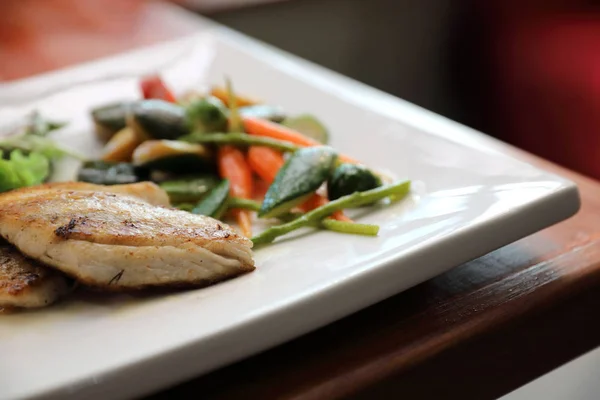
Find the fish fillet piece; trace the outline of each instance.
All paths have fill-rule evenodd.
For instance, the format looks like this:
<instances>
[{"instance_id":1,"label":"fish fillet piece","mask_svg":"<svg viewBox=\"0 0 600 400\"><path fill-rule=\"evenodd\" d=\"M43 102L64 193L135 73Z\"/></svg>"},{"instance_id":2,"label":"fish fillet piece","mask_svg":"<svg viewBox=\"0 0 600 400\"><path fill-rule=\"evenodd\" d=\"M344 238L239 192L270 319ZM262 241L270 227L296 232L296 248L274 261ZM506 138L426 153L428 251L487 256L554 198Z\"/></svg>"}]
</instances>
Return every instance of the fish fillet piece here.
<instances>
[{"instance_id":1,"label":"fish fillet piece","mask_svg":"<svg viewBox=\"0 0 600 400\"><path fill-rule=\"evenodd\" d=\"M0 240L0 308L34 308L47 306L55 302L70 292L73 286L72 281L60 272L42 265L35 261L24 256L4 240Z\"/></svg>"},{"instance_id":2,"label":"fish fillet piece","mask_svg":"<svg viewBox=\"0 0 600 400\"><path fill-rule=\"evenodd\" d=\"M212 218L151 204L151 200L130 194L140 192L138 184L124 185L95 188L87 184L79 185L71 184L52 184L20 189L0 195L0 235L13 244L24 254L62 271L85 284L116 290L163 286L203 286L254 270L251 241L237 233L229 226Z\"/></svg>"},{"instance_id":3,"label":"fish fillet piece","mask_svg":"<svg viewBox=\"0 0 600 400\"><path fill-rule=\"evenodd\" d=\"M3 195L9 196L14 193L17 197L21 198L26 195L34 195L37 190L59 189L64 190L93 191L109 192L130 195L141 199L151 204L161 206L170 206L170 201L167 193L153 182L142 182L130 184L110 185L101 185L83 182L52 182L28 188L26 194L21 191L9 192Z\"/></svg>"}]
</instances>

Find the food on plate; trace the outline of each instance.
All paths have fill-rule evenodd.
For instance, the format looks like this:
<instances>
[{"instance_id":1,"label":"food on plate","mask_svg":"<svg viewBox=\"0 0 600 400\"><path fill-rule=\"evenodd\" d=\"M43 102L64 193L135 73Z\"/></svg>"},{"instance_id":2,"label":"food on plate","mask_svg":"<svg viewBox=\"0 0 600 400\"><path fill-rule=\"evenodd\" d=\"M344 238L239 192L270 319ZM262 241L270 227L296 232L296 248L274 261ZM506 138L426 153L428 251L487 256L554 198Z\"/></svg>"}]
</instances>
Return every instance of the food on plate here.
<instances>
[{"instance_id":1,"label":"food on plate","mask_svg":"<svg viewBox=\"0 0 600 400\"><path fill-rule=\"evenodd\" d=\"M193 214L206 215L218 219L222 216L227 209L229 198L230 186L229 181L226 179L212 189L206 197L190 210Z\"/></svg>"},{"instance_id":2,"label":"food on plate","mask_svg":"<svg viewBox=\"0 0 600 400\"><path fill-rule=\"evenodd\" d=\"M165 286L203 286L254 270L251 250L252 242L237 233L227 225L212 218L152 204L158 203L155 189L149 184L146 191L141 191L138 183L131 192L125 184L113 191L109 189L96 190L95 185L71 183L19 189L0 195L0 234L27 256L61 271L87 285L113 290Z\"/></svg>"},{"instance_id":3,"label":"food on plate","mask_svg":"<svg viewBox=\"0 0 600 400\"><path fill-rule=\"evenodd\" d=\"M34 113L21 131L0 141L0 235L5 242L0 242L0 307L38 307L52 303L69 292L72 281L101 290L118 291L158 287L201 287L255 270L252 246L265 245L297 229L310 228L355 235L378 236L379 226L355 221L346 214L349 209L399 201L410 192L410 180L391 182L376 171L330 145L330 132L317 117L310 114L291 115L281 107L235 93L230 80L204 93L194 92L178 98L158 74L142 78L140 84L141 98L98 105L89 112L97 135L104 144L101 159L86 159L57 145L49 134L61 126ZM82 158L76 181L48 183L56 161L65 156ZM268 226L253 234L258 219Z\"/></svg>"},{"instance_id":4,"label":"food on plate","mask_svg":"<svg viewBox=\"0 0 600 400\"><path fill-rule=\"evenodd\" d=\"M296 131L323 144L327 144L329 141L329 134L327 128L317 119L313 116L308 114L305 114L294 117L288 117L281 121L281 124L286 127ZM261 116L253 115L257 118Z\"/></svg>"},{"instance_id":5,"label":"food on plate","mask_svg":"<svg viewBox=\"0 0 600 400\"><path fill-rule=\"evenodd\" d=\"M63 274L22 255L19 251L5 241L0 239L0 309L25 308L35 308L47 306L68 294L73 289L73 282Z\"/></svg>"},{"instance_id":6,"label":"food on plate","mask_svg":"<svg viewBox=\"0 0 600 400\"><path fill-rule=\"evenodd\" d=\"M124 162L109 162L100 160L84 161L78 172L78 180L101 185L109 185L126 184L147 181L149 178L149 172L143 167L137 167L130 163Z\"/></svg>"},{"instance_id":7,"label":"food on plate","mask_svg":"<svg viewBox=\"0 0 600 400\"><path fill-rule=\"evenodd\" d=\"M137 131L130 127L125 127L113 135L106 144L103 150L102 160L106 162L122 162L130 160L137 146L144 142L145 137L139 134Z\"/></svg>"},{"instance_id":8,"label":"food on plate","mask_svg":"<svg viewBox=\"0 0 600 400\"><path fill-rule=\"evenodd\" d=\"M352 194L357 191L360 192L376 188L382 185L381 178L368 169L361 165L346 163L342 163L335 168L330 177L327 183L327 190L329 199L334 200L346 195Z\"/></svg>"},{"instance_id":9,"label":"food on plate","mask_svg":"<svg viewBox=\"0 0 600 400\"><path fill-rule=\"evenodd\" d=\"M364 192L357 192L337 199L304 214L289 222L269 228L253 238L254 244L263 244L272 242L276 238L299 228L321 223L325 222L326 227L328 222L323 220L333 213L347 208L358 207L376 202L388 197L392 197L401 198L407 195L410 189L410 181L404 181L399 183L384 186ZM364 234L370 236L379 229L376 225L358 224L341 221L338 220L334 230L346 233ZM329 224L330 228L335 226Z\"/></svg>"},{"instance_id":10,"label":"food on plate","mask_svg":"<svg viewBox=\"0 0 600 400\"><path fill-rule=\"evenodd\" d=\"M22 187L35 185L46 181L51 176L53 163L67 155L81 157L61 147L48 137L49 133L61 128L64 124L49 121L41 117L37 111L27 117L27 122L18 128L17 131L8 136L0 138L0 192Z\"/></svg>"},{"instance_id":11,"label":"food on plate","mask_svg":"<svg viewBox=\"0 0 600 400\"><path fill-rule=\"evenodd\" d=\"M279 170L273 182L267 192L258 215L267 218L275 217L289 211L307 200L325 183L335 166L337 155L331 148L321 146L301 149L293 153Z\"/></svg>"},{"instance_id":12,"label":"food on plate","mask_svg":"<svg viewBox=\"0 0 600 400\"><path fill-rule=\"evenodd\" d=\"M153 75L140 80L142 99L98 107L91 114L97 126L98 110L104 110L109 123L111 115L116 115L113 130L126 124L105 146L107 153L114 154L117 150L119 157L111 158L122 172L122 180L138 181L144 179L155 181L166 190L173 204L180 209L229 221L233 220L244 235L251 238L258 245L269 241L263 233L252 237L254 219L278 220L286 225L298 218L294 226L309 226L344 233L372 236L378 234L376 227L356 223L344 213L347 209L357 207L356 202L341 203L345 207L327 208L328 202L381 188L383 193L396 186L384 182L382 175L350 156L328 145L330 138L329 130L316 116L306 113L291 116L280 106L266 103L234 92L231 81L226 78L224 86L215 86L205 93L194 92L178 98L159 75ZM119 179L105 177L104 171L90 171L88 167L79 173L80 180L110 183ZM396 182L403 189L394 196L384 195L360 206L384 201L388 203L406 195L410 181ZM119 136L128 129L137 132L118 143ZM300 218L315 210L320 211L310 217L307 225ZM321 216L322 209L330 213L315 221L315 215ZM267 190L258 194L257 189L266 186Z\"/></svg>"},{"instance_id":13,"label":"food on plate","mask_svg":"<svg viewBox=\"0 0 600 400\"><path fill-rule=\"evenodd\" d=\"M95 108L91 110L91 115L95 128L97 136L103 141L106 142L119 131L126 127L126 117L129 110L130 103L126 102L114 102L116 103L111 103Z\"/></svg>"},{"instance_id":14,"label":"food on plate","mask_svg":"<svg viewBox=\"0 0 600 400\"><path fill-rule=\"evenodd\" d=\"M131 103L127 117L127 124L141 137L149 139L176 139L188 132L189 129L187 125L186 112L184 108L180 106L166 101L155 99L151 99Z\"/></svg>"},{"instance_id":15,"label":"food on plate","mask_svg":"<svg viewBox=\"0 0 600 400\"><path fill-rule=\"evenodd\" d=\"M178 173L184 173L188 171L209 171L214 164L214 156L212 151L208 148L200 144L195 144L172 140L149 140L142 143L136 148L131 157L132 162L134 166L141 167L150 170Z\"/></svg>"}]
</instances>

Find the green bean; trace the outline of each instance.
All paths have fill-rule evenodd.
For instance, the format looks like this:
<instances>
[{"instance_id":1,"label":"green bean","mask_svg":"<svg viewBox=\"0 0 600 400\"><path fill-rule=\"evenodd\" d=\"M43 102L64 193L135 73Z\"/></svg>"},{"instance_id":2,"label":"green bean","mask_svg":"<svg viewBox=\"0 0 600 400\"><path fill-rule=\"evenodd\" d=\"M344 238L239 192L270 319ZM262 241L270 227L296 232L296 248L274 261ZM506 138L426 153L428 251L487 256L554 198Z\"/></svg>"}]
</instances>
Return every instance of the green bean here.
<instances>
[{"instance_id":1,"label":"green bean","mask_svg":"<svg viewBox=\"0 0 600 400\"><path fill-rule=\"evenodd\" d=\"M343 209L357 207L378 201L393 195L396 199L406 196L410 190L411 181L403 181L394 184L382 186L377 188L362 192L357 192L339 198L313 210L290 222L274 226L267 229L258 235L251 238L255 245L270 243L278 237L286 234L294 230L317 223L334 212Z\"/></svg>"},{"instance_id":2,"label":"green bean","mask_svg":"<svg viewBox=\"0 0 600 400\"><path fill-rule=\"evenodd\" d=\"M354 234L368 236L377 236L379 229L378 225L355 223L354 222L340 221L326 218L321 221L321 224L325 229L337 232L350 234Z\"/></svg>"},{"instance_id":3,"label":"green bean","mask_svg":"<svg viewBox=\"0 0 600 400\"><path fill-rule=\"evenodd\" d=\"M179 140L185 141L190 143L209 144L226 145L243 146L243 147L256 145L257 146L263 146L286 152L293 152L299 149L300 147L290 142L263 137L250 135L242 133L205 133L193 132L193 133L180 137Z\"/></svg>"},{"instance_id":4,"label":"green bean","mask_svg":"<svg viewBox=\"0 0 600 400\"><path fill-rule=\"evenodd\" d=\"M250 199L246 199L235 197L229 199L228 204L227 203L229 209L236 208L240 209L244 209L252 211L258 211L261 205L260 202L255 201ZM190 211L196 206L192 203L181 203L175 206L181 210Z\"/></svg>"},{"instance_id":5,"label":"green bean","mask_svg":"<svg viewBox=\"0 0 600 400\"><path fill-rule=\"evenodd\" d=\"M228 207L230 209L235 208L240 209L244 209L252 211L259 211L261 206L260 202L255 201L250 199L246 199L237 197L234 197L229 200Z\"/></svg>"}]
</instances>

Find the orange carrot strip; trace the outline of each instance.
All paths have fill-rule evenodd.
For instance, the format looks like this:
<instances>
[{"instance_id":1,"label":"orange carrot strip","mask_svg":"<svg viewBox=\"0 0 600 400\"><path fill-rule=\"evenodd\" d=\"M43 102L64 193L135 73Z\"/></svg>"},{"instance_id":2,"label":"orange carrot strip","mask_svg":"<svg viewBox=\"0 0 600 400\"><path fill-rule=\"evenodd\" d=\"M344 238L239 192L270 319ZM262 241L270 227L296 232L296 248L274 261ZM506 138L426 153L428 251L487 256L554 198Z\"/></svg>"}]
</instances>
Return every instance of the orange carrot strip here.
<instances>
[{"instance_id":1,"label":"orange carrot strip","mask_svg":"<svg viewBox=\"0 0 600 400\"><path fill-rule=\"evenodd\" d=\"M270 185L270 183L257 176L255 180L254 179L253 198L255 200L261 202L263 201L266 194Z\"/></svg>"},{"instance_id":2,"label":"orange carrot strip","mask_svg":"<svg viewBox=\"0 0 600 400\"><path fill-rule=\"evenodd\" d=\"M243 119L245 131L250 134L259 136L268 137L275 139L288 141L298 145L305 146L305 147L322 145L319 142L285 126L267 120L251 117L245 117Z\"/></svg>"},{"instance_id":3,"label":"orange carrot strip","mask_svg":"<svg viewBox=\"0 0 600 400\"><path fill-rule=\"evenodd\" d=\"M252 237L252 227L251 216L250 211L246 210L238 209L233 209L232 213L241 230L246 237Z\"/></svg>"},{"instance_id":4,"label":"orange carrot strip","mask_svg":"<svg viewBox=\"0 0 600 400\"><path fill-rule=\"evenodd\" d=\"M230 193L232 196L250 199L253 192L253 182L252 173L243 153L238 149L232 146L223 146L219 148L217 158L220 177L229 179L230 183ZM233 210L233 213L244 235L249 237L252 235L250 213L246 210Z\"/></svg>"},{"instance_id":5,"label":"orange carrot strip","mask_svg":"<svg viewBox=\"0 0 600 400\"><path fill-rule=\"evenodd\" d=\"M260 136L286 141L305 147L309 147L322 145L321 143L296 131L279 124L266 120L253 117L243 117L244 130L251 135ZM340 160L345 162L358 164L359 162L345 155L339 155Z\"/></svg>"},{"instance_id":6,"label":"orange carrot strip","mask_svg":"<svg viewBox=\"0 0 600 400\"><path fill-rule=\"evenodd\" d=\"M251 146L248 151L248 163L254 172L265 181L270 184L274 181L279 169L283 166L285 162L281 152L267 147L259 146Z\"/></svg>"}]
</instances>

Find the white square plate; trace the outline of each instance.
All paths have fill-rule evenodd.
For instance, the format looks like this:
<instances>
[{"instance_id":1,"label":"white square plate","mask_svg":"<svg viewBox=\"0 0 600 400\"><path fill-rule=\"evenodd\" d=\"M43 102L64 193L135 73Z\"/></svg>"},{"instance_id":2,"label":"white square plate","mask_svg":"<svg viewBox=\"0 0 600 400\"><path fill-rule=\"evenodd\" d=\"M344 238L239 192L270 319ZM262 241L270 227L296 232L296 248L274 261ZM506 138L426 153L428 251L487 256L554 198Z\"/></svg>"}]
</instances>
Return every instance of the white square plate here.
<instances>
[{"instance_id":1,"label":"white square plate","mask_svg":"<svg viewBox=\"0 0 600 400\"><path fill-rule=\"evenodd\" d=\"M412 197L396 205L368 213L360 220L382 225L377 239L319 231L256 250L257 271L245 276L204 289L140 299L124 296L77 297L45 310L0 317L0 398L123 398L140 395L192 377L299 336L417 284L455 266L571 216L579 209L579 197L575 184L510 157L506 145L442 117L264 45L232 31L198 19L199 33L192 37L70 69L0 86L0 120L5 122L32 108L39 108L43 114L70 121L70 126L57 135L66 144L92 154L98 150L88 115L89 107L117 99L138 98L136 76L158 70L177 91L223 81L224 74L231 77L237 90L283 106L292 113L310 112L321 118L330 129L333 146L371 166L414 180Z\"/></svg>"}]
</instances>

